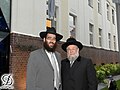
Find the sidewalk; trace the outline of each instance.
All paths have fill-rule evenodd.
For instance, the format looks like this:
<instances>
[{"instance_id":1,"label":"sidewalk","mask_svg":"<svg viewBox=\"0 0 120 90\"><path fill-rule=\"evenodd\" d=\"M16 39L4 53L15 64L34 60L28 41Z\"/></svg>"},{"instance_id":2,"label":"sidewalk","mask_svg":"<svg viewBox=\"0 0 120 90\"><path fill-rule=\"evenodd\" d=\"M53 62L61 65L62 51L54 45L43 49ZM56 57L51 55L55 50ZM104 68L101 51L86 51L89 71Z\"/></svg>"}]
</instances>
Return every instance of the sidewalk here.
<instances>
[{"instance_id":1,"label":"sidewalk","mask_svg":"<svg viewBox=\"0 0 120 90\"><path fill-rule=\"evenodd\" d=\"M107 86L107 84L101 83L99 83L98 86L98 90L102 90L101 89ZM118 76L113 76L113 79L116 80L120 80L120 75L116 75Z\"/></svg>"},{"instance_id":2,"label":"sidewalk","mask_svg":"<svg viewBox=\"0 0 120 90\"><path fill-rule=\"evenodd\" d=\"M98 85L98 89L96 90L101 90L103 88L107 86L107 85L103 83L99 83Z\"/></svg>"}]
</instances>

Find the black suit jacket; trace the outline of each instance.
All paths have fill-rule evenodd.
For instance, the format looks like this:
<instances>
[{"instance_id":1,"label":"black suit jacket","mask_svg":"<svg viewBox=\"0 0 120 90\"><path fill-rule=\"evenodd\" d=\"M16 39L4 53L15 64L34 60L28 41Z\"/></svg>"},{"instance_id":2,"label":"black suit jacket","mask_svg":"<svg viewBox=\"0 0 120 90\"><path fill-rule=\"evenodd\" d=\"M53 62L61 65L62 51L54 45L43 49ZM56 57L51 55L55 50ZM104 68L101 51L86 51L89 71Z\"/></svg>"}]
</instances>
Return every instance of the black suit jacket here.
<instances>
[{"instance_id":1,"label":"black suit jacket","mask_svg":"<svg viewBox=\"0 0 120 90\"><path fill-rule=\"evenodd\" d=\"M89 59L82 57L79 56L75 61L72 66L73 67L70 67L70 63L68 59L67 58L63 60L62 59L61 69L61 73L62 79L61 77L62 81L62 90L97 90L97 82L96 73L93 63L92 65L92 61Z\"/></svg>"}]
</instances>

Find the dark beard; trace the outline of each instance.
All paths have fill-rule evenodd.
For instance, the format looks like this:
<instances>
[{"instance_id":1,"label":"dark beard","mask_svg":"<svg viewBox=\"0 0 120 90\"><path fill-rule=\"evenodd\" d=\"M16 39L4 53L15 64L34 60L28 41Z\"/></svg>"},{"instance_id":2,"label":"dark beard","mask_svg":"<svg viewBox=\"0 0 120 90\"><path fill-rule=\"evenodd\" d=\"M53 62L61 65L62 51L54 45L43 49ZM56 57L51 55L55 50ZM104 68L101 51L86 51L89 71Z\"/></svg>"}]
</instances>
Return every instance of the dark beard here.
<instances>
[{"instance_id":1,"label":"dark beard","mask_svg":"<svg viewBox=\"0 0 120 90\"><path fill-rule=\"evenodd\" d=\"M44 44L44 48L49 52L55 52L56 46L57 48L57 43L54 44L53 48L50 48L47 42L45 40Z\"/></svg>"}]
</instances>

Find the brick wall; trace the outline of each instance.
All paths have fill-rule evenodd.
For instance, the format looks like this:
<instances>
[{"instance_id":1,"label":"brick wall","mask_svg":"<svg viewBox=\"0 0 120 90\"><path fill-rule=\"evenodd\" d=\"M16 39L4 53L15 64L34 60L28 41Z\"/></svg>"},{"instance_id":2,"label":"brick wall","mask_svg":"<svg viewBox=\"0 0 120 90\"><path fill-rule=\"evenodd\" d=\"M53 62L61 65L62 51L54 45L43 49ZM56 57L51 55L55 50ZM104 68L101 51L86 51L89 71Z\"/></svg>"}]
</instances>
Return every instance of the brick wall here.
<instances>
[{"instance_id":1,"label":"brick wall","mask_svg":"<svg viewBox=\"0 0 120 90\"><path fill-rule=\"evenodd\" d=\"M91 47L85 47L85 45L82 51L81 50L81 55L92 59L93 63L97 65L105 64L110 63L115 63L113 64L118 63L120 62L118 55L120 54L118 52L105 50L103 49L99 49Z\"/></svg>"},{"instance_id":2,"label":"brick wall","mask_svg":"<svg viewBox=\"0 0 120 90\"><path fill-rule=\"evenodd\" d=\"M19 34L13 33L12 33L10 37L11 37L10 40L11 48L10 59L9 72L13 74L14 80L15 81L14 85L15 89L13 90L26 90L26 67L29 55L30 52L34 50L42 47L42 39L41 39L37 37L33 37ZM92 59L94 64L98 65L102 63L109 63L113 62L114 63L119 62L118 57L118 52L109 51L102 49L93 48L84 46L83 50L79 53L83 56L88 57ZM62 58L65 58L66 57L66 53L61 49L61 46L63 42L58 42L58 44L57 51L61 53Z\"/></svg>"}]
</instances>

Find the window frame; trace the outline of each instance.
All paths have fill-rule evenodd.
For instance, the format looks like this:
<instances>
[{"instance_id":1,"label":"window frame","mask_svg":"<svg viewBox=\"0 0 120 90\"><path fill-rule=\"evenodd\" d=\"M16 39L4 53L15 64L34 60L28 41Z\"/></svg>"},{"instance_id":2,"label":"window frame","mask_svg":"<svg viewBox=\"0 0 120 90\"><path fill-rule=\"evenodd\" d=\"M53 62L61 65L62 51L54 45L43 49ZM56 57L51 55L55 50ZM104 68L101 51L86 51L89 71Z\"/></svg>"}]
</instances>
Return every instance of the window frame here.
<instances>
[{"instance_id":1,"label":"window frame","mask_svg":"<svg viewBox=\"0 0 120 90\"><path fill-rule=\"evenodd\" d=\"M93 40L94 42L94 34L93 36L94 25L90 23L89 24L89 41L90 45L93 45L94 44Z\"/></svg>"},{"instance_id":2,"label":"window frame","mask_svg":"<svg viewBox=\"0 0 120 90\"><path fill-rule=\"evenodd\" d=\"M77 17L73 14L69 13L69 30L70 28L69 34L70 32L70 37L72 37L76 38L76 19ZM71 24L71 22L70 18L71 16L73 20ZM72 29L72 30L71 31L71 29Z\"/></svg>"}]
</instances>

